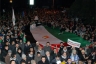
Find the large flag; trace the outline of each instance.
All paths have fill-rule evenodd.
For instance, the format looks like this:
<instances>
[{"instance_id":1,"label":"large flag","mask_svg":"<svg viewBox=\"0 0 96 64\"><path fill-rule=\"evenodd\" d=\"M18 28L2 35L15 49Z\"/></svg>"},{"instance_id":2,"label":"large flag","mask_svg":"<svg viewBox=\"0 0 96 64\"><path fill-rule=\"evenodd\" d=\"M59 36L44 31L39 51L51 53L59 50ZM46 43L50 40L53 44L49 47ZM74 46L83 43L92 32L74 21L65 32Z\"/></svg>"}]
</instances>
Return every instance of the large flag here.
<instances>
[{"instance_id":1,"label":"large flag","mask_svg":"<svg viewBox=\"0 0 96 64\"><path fill-rule=\"evenodd\" d=\"M81 43L74 41L70 39L69 38L67 43L71 46L79 48L81 44Z\"/></svg>"},{"instance_id":2,"label":"large flag","mask_svg":"<svg viewBox=\"0 0 96 64\"><path fill-rule=\"evenodd\" d=\"M15 18L14 9L12 9L12 18L13 26L15 26L15 21L16 19Z\"/></svg>"},{"instance_id":3,"label":"large flag","mask_svg":"<svg viewBox=\"0 0 96 64\"><path fill-rule=\"evenodd\" d=\"M32 34L35 40L39 42L43 45L46 45L46 42L50 42L52 44L57 44L61 42L62 42L62 41L54 36L46 30L44 26L38 26L33 29L31 25L30 27L30 31Z\"/></svg>"}]
</instances>

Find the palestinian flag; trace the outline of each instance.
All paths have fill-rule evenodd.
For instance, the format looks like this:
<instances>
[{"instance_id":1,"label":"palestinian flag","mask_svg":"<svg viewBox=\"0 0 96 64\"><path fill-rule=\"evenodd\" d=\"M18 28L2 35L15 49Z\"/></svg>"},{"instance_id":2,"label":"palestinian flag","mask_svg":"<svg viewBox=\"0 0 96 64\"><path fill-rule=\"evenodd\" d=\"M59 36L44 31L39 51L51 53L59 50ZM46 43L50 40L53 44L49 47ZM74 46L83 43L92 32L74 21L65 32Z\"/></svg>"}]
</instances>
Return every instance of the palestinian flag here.
<instances>
[{"instance_id":1,"label":"palestinian flag","mask_svg":"<svg viewBox=\"0 0 96 64\"><path fill-rule=\"evenodd\" d=\"M35 28L31 30L30 30L32 34L36 41L40 42L41 43L43 44L41 45L46 45L46 42L48 42L52 43L57 44L63 41L59 39L54 36L46 30L44 26L39 26Z\"/></svg>"},{"instance_id":2,"label":"palestinian flag","mask_svg":"<svg viewBox=\"0 0 96 64\"><path fill-rule=\"evenodd\" d=\"M67 40L70 39L77 42L81 43L81 46L85 46L91 44L89 42L80 37L75 34L68 32L64 32L63 34L59 35L58 34L60 30L58 29L60 28L54 28L54 29L50 27L44 26L40 25L42 26L38 26L33 29L30 29L30 31L34 39L39 42L44 46L46 45L46 42L50 42L51 43L51 47L58 47L59 49L60 45L60 42L65 42L64 45L66 46L70 46L67 44Z\"/></svg>"}]
</instances>

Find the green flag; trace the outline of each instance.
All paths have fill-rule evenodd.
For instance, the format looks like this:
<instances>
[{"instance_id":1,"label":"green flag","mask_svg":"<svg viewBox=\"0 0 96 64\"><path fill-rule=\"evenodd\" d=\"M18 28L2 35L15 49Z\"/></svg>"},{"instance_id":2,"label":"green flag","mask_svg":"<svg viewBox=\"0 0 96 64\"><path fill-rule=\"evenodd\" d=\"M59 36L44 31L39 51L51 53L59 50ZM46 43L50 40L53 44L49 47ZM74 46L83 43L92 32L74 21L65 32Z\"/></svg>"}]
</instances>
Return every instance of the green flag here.
<instances>
[{"instance_id":1,"label":"green flag","mask_svg":"<svg viewBox=\"0 0 96 64\"><path fill-rule=\"evenodd\" d=\"M27 39L26 41L26 35L24 34L23 38L23 42L26 43Z\"/></svg>"}]
</instances>

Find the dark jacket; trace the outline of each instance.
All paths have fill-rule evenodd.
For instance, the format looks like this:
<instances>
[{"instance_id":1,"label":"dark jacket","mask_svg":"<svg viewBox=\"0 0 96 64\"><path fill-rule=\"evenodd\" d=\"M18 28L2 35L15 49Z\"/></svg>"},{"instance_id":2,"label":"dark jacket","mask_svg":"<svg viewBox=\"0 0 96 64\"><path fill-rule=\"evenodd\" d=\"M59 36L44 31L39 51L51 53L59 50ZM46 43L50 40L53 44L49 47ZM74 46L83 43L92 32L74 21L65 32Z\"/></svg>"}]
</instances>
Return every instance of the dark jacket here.
<instances>
[{"instance_id":1,"label":"dark jacket","mask_svg":"<svg viewBox=\"0 0 96 64\"><path fill-rule=\"evenodd\" d=\"M28 63L28 60L25 61L23 58L20 62L21 64L21 62L25 62L27 63L25 64L30 64L32 63Z\"/></svg>"},{"instance_id":2,"label":"dark jacket","mask_svg":"<svg viewBox=\"0 0 96 64\"><path fill-rule=\"evenodd\" d=\"M24 43L19 43L19 45L21 48L24 53Z\"/></svg>"},{"instance_id":3,"label":"dark jacket","mask_svg":"<svg viewBox=\"0 0 96 64\"><path fill-rule=\"evenodd\" d=\"M51 63L53 59L53 57L51 55L48 60L48 57L46 55L46 61L49 63Z\"/></svg>"},{"instance_id":4,"label":"dark jacket","mask_svg":"<svg viewBox=\"0 0 96 64\"><path fill-rule=\"evenodd\" d=\"M52 51L51 55L53 58L54 60L57 55L60 56L58 52L57 54Z\"/></svg>"},{"instance_id":5,"label":"dark jacket","mask_svg":"<svg viewBox=\"0 0 96 64\"><path fill-rule=\"evenodd\" d=\"M55 62L57 62L56 58L52 60L51 64L58 64ZM60 60L61 62L61 59Z\"/></svg>"},{"instance_id":6,"label":"dark jacket","mask_svg":"<svg viewBox=\"0 0 96 64\"><path fill-rule=\"evenodd\" d=\"M61 53L64 47L65 46L60 46L59 53L61 55L63 54Z\"/></svg>"},{"instance_id":7,"label":"dark jacket","mask_svg":"<svg viewBox=\"0 0 96 64\"><path fill-rule=\"evenodd\" d=\"M87 57L89 57L85 54L85 58L83 57L82 53L80 56L80 60L82 61L86 61L86 59L84 59Z\"/></svg>"},{"instance_id":8,"label":"dark jacket","mask_svg":"<svg viewBox=\"0 0 96 64\"><path fill-rule=\"evenodd\" d=\"M94 55L91 54L88 59L91 59L93 63L94 62L96 61L96 54Z\"/></svg>"},{"instance_id":9,"label":"dark jacket","mask_svg":"<svg viewBox=\"0 0 96 64\"><path fill-rule=\"evenodd\" d=\"M13 54L16 54L17 53L16 48L15 46L14 49L12 51ZM20 48L21 49L21 47L17 47L19 48L17 50Z\"/></svg>"},{"instance_id":10,"label":"dark jacket","mask_svg":"<svg viewBox=\"0 0 96 64\"><path fill-rule=\"evenodd\" d=\"M68 62L65 64L70 64ZM71 64L72 64L72 63L71 62Z\"/></svg>"},{"instance_id":11,"label":"dark jacket","mask_svg":"<svg viewBox=\"0 0 96 64\"><path fill-rule=\"evenodd\" d=\"M46 47L48 46L44 46L43 50L45 51L43 52L49 51L51 54L52 50L50 46Z\"/></svg>"},{"instance_id":12,"label":"dark jacket","mask_svg":"<svg viewBox=\"0 0 96 64\"><path fill-rule=\"evenodd\" d=\"M16 57L18 60L17 60L19 64L20 64L20 62L22 58L22 56L21 58L22 54L21 52L21 57L19 53L18 54L17 52Z\"/></svg>"},{"instance_id":13,"label":"dark jacket","mask_svg":"<svg viewBox=\"0 0 96 64\"><path fill-rule=\"evenodd\" d=\"M12 50L13 51L15 47L15 45L9 45L9 50Z\"/></svg>"},{"instance_id":14,"label":"dark jacket","mask_svg":"<svg viewBox=\"0 0 96 64\"><path fill-rule=\"evenodd\" d=\"M38 64L50 64L46 61L44 62L46 63L44 63L41 61L39 61Z\"/></svg>"},{"instance_id":15,"label":"dark jacket","mask_svg":"<svg viewBox=\"0 0 96 64\"><path fill-rule=\"evenodd\" d=\"M5 62L5 57L7 56L8 50L3 50L2 55L3 59L2 57L3 62Z\"/></svg>"},{"instance_id":16,"label":"dark jacket","mask_svg":"<svg viewBox=\"0 0 96 64\"><path fill-rule=\"evenodd\" d=\"M0 53L0 61L4 61L4 59L2 53Z\"/></svg>"},{"instance_id":17,"label":"dark jacket","mask_svg":"<svg viewBox=\"0 0 96 64\"><path fill-rule=\"evenodd\" d=\"M60 58L61 58L61 61L66 61L66 63L69 57L68 56L65 58L62 57L62 54Z\"/></svg>"},{"instance_id":18,"label":"dark jacket","mask_svg":"<svg viewBox=\"0 0 96 64\"><path fill-rule=\"evenodd\" d=\"M27 54L28 54L30 47L32 47L32 45L29 45L25 44L24 49L24 53Z\"/></svg>"},{"instance_id":19,"label":"dark jacket","mask_svg":"<svg viewBox=\"0 0 96 64\"><path fill-rule=\"evenodd\" d=\"M30 61L34 59L34 54L31 58L28 54L27 59L29 61Z\"/></svg>"}]
</instances>

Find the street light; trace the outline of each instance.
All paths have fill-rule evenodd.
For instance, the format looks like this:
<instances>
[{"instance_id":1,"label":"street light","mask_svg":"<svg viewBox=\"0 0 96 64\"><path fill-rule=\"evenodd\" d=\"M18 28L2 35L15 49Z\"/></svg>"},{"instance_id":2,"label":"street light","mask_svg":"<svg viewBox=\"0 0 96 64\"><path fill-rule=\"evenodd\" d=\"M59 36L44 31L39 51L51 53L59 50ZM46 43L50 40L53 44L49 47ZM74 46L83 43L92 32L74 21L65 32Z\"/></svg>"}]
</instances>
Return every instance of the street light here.
<instances>
[{"instance_id":1,"label":"street light","mask_svg":"<svg viewBox=\"0 0 96 64\"><path fill-rule=\"evenodd\" d=\"M10 0L10 3L12 3L12 0Z\"/></svg>"}]
</instances>

